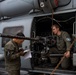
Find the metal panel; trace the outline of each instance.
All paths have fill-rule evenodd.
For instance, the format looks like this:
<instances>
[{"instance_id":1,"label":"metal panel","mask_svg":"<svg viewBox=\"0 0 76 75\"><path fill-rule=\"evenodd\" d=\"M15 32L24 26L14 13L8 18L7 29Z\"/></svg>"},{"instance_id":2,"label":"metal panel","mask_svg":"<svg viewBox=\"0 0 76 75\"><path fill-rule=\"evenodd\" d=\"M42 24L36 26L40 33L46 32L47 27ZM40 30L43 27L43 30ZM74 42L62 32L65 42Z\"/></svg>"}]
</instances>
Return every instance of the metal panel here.
<instances>
[{"instance_id":1,"label":"metal panel","mask_svg":"<svg viewBox=\"0 0 76 75\"><path fill-rule=\"evenodd\" d=\"M0 3L0 17L3 16L15 16L25 14L30 12L28 11L30 11L36 7L37 8L38 8L38 4L37 3L39 2L37 0L33 1L34 0L6 0ZM33 4L36 3L37 5Z\"/></svg>"},{"instance_id":2,"label":"metal panel","mask_svg":"<svg viewBox=\"0 0 76 75\"><path fill-rule=\"evenodd\" d=\"M0 29L1 27L0 33L2 33L4 28L7 27L12 27L19 26L23 26L24 27L24 31L23 31L26 37L30 37L31 29L31 28L33 17L26 17L28 16L24 17L26 16L22 16L20 17L14 18L9 20L0 22ZM31 68L31 60L29 59L25 60L23 56L21 59L21 67L24 68ZM22 46L24 50L25 49L26 45L28 49L30 45L30 41L29 40L25 40L23 43L23 44ZM1 45L1 41L0 42ZM0 52L1 54L1 50ZM0 39L1 40L1 37ZM2 47L1 48L2 50Z\"/></svg>"},{"instance_id":3,"label":"metal panel","mask_svg":"<svg viewBox=\"0 0 76 75\"><path fill-rule=\"evenodd\" d=\"M76 66L76 53L73 53L73 66Z\"/></svg>"},{"instance_id":4,"label":"metal panel","mask_svg":"<svg viewBox=\"0 0 76 75\"><path fill-rule=\"evenodd\" d=\"M73 0L71 0L71 2L67 5L65 7L65 5L61 7L59 7L55 10L58 11L62 11L72 9L73 3L72 5ZM66 0L65 0L66 2L68 1ZM60 3L59 2L59 4L60 4Z\"/></svg>"},{"instance_id":5,"label":"metal panel","mask_svg":"<svg viewBox=\"0 0 76 75\"><path fill-rule=\"evenodd\" d=\"M76 8L76 0L73 0L73 7Z\"/></svg>"}]
</instances>

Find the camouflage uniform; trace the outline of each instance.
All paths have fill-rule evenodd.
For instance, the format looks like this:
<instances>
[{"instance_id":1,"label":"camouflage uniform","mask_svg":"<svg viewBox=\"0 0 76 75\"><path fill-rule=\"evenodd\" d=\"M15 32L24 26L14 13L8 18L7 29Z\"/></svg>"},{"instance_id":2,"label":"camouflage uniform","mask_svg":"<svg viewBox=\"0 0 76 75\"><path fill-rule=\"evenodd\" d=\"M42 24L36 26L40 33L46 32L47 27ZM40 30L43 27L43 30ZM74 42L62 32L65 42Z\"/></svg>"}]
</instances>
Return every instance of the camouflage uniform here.
<instances>
[{"instance_id":1,"label":"camouflage uniform","mask_svg":"<svg viewBox=\"0 0 76 75\"><path fill-rule=\"evenodd\" d=\"M70 40L71 42L69 34L67 32L63 31L61 31L61 35L57 36L55 37L57 37L57 41L56 46L55 48L51 48L50 51L50 53L59 54L64 54L68 49L69 51L68 47L69 48L71 44ZM62 63L62 65L61 63L62 68L68 68L70 63L70 58L65 58ZM57 64L59 60L59 58L55 57L53 57L49 58L51 59L51 63L53 64Z\"/></svg>"},{"instance_id":2,"label":"camouflage uniform","mask_svg":"<svg viewBox=\"0 0 76 75\"><path fill-rule=\"evenodd\" d=\"M19 50L19 48L18 44L14 42L12 40L8 42L5 46L4 52L5 56L5 65L7 72L8 70L8 75L20 75L20 68L21 64L20 59L20 55L18 54Z\"/></svg>"}]
</instances>

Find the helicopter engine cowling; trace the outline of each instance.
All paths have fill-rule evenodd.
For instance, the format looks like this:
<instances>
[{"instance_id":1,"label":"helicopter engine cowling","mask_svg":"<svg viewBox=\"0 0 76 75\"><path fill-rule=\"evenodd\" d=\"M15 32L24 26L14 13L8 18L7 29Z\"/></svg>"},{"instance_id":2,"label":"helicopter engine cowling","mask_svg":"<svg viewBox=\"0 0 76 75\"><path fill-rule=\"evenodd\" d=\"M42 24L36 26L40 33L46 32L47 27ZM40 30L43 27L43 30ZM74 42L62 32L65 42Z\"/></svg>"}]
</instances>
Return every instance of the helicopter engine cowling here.
<instances>
[{"instance_id":1,"label":"helicopter engine cowling","mask_svg":"<svg viewBox=\"0 0 76 75\"><path fill-rule=\"evenodd\" d=\"M37 8L38 9L39 8L37 2L38 4L37 0L4 0L6 1L2 1L0 4L0 17L7 16L7 17L11 17L20 15L28 13L30 10Z\"/></svg>"},{"instance_id":2,"label":"helicopter engine cowling","mask_svg":"<svg viewBox=\"0 0 76 75\"><path fill-rule=\"evenodd\" d=\"M43 11L41 10L43 10L45 14L46 13L49 12L47 13L51 12L52 5L53 7L54 8L58 6L58 0L4 0L0 2L0 17L12 17L21 15L26 14L28 14L31 10L35 10L35 9Z\"/></svg>"}]
</instances>

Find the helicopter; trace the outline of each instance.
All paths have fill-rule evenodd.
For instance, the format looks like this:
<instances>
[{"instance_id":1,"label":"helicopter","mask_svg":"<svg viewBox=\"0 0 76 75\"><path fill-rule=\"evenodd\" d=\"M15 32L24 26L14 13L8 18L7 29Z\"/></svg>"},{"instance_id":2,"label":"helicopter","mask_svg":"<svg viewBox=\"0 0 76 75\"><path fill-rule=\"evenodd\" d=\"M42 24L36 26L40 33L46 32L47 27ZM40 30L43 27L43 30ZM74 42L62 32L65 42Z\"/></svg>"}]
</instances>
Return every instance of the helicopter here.
<instances>
[{"instance_id":1,"label":"helicopter","mask_svg":"<svg viewBox=\"0 0 76 75\"><path fill-rule=\"evenodd\" d=\"M51 27L53 23L57 23L63 30L68 32L73 40L74 37L76 37L76 0L44 0L0 0L0 33L8 35L13 35L19 30L20 30L24 33L26 37L33 38L43 37L43 41L37 42L35 40L31 41L31 39L27 40L25 40L21 47L26 50L29 49L32 51L32 58L26 59L25 61L24 57L21 57L21 69L26 70L30 73L33 74L33 73L40 74L51 74L51 73L54 68L51 64L49 60L47 59L46 54L46 53L50 48L48 41L52 40L52 37L50 36L54 36L52 34ZM71 51L71 69L69 70L64 70L59 67L55 73L55 75L75 75L76 73L76 43L74 43L74 44ZM0 37L0 67L4 67L4 47L6 43L11 39L9 38L2 37L1 39ZM64 54L60 55L55 55L55 54L51 56L55 56L62 57L63 55ZM43 45L43 43L46 44L46 43L49 45ZM48 38L50 37L51 39Z\"/></svg>"}]
</instances>

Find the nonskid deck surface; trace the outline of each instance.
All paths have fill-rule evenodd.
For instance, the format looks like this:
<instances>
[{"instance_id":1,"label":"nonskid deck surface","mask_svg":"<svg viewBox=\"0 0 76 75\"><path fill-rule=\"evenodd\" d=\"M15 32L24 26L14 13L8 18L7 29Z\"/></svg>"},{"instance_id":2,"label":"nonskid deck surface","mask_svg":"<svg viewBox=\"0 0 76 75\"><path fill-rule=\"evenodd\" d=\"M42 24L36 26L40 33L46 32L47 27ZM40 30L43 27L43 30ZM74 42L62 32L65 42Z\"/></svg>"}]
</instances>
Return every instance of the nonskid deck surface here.
<instances>
[{"instance_id":1,"label":"nonskid deck surface","mask_svg":"<svg viewBox=\"0 0 76 75\"><path fill-rule=\"evenodd\" d=\"M0 68L0 75L8 75L8 74L5 70L5 68ZM21 75L29 75L27 71L20 70Z\"/></svg>"},{"instance_id":2,"label":"nonskid deck surface","mask_svg":"<svg viewBox=\"0 0 76 75\"><path fill-rule=\"evenodd\" d=\"M69 70L65 70L57 69L54 74L55 75L76 75L76 71ZM51 74L51 72L55 69L53 68L50 69L46 68L35 68L34 70L30 70L30 72L41 73L47 74Z\"/></svg>"}]
</instances>

